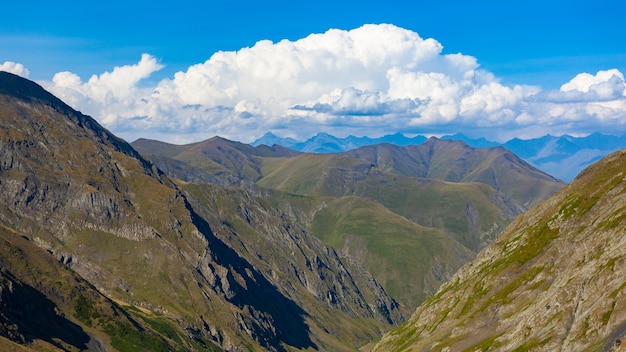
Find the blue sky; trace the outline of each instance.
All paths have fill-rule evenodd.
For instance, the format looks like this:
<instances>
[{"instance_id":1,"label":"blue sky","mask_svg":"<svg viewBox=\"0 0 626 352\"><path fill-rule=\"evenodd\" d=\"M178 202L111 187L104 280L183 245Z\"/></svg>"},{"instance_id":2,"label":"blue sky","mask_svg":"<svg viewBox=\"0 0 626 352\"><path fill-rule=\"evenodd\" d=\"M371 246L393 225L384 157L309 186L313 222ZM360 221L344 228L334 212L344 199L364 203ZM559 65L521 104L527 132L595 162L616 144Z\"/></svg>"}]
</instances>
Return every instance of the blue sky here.
<instances>
[{"instance_id":1,"label":"blue sky","mask_svg":"<svg viewBox=\"0 0 626 352\"><path fill-rule=\"evenodd\" d=\"M180 143L219 135L247 142L270 130L279 135L305 138L316 132L373 136L393 132L436 134L462 132L495 139L546 133L587 134L596 131L626 133L622 87L626 64L626 30L622 18L626 5L618 0L497 2L493 1L361 1L355 2L215 1L205 2L181 0L174 3L109 1L103 4L68 1L5 2L0 7L5 15L0 23L0 66L35 80L81 111L87 113L124 138L151 137ZM335 71L316 65L286 73L279 70L309 55L336 44L362 48L356 53L328 49L324 57L338 63ZM420 41L430 39L439 44L428 60L402 61L408 54L394 50L414 44L411 50L430 50ZM359 79L335 79L345 71L341 65L360 66L353 74L364 76ZM203 90L202 82L223 99L197 95L191 90ZM251 57L273 67L241 61L246 47ZM398 48L382 45L369 37L398 44ZM561 87L583 73L589 73L573 83L565 91ZM313 44L303 40L313 34L322 36ZM383 59L375 50L394 51ZM363 57L341 63L344 58L354 54ZM368 24L391 24L391 27L363 27ZM449 63L453 54L461 54L462 59ZM220 51L231 54L218 59L214 54ZM265 73L259 77L254 69L264 67ZM339 29L343 35L328 33L329 29ZM371 66L372 59L378 59L381 66ZM250 86L258 86L261 92L251 91ZM273 81L276 86L294 87L274 90ZM300 93L297 87L311 87ZM277 59L282 54L288 62Z\"/></svg>"}]
</instances>

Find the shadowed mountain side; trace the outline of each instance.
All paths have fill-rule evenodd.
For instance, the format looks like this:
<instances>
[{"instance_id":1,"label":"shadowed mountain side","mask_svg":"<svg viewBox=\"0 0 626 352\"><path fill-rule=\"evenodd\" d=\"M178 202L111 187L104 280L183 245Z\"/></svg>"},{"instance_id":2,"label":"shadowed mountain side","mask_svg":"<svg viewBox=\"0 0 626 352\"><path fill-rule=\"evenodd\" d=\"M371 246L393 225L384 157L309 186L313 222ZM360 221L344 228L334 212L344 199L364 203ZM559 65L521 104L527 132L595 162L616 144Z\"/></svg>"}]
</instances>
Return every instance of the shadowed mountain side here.
<instances>
[{"instance_id":1,"label":"shadowed mountain side","mask_svg":"<svg viewBox=\"0 0 626 352\"><path fill-rule=\"evenodd\" d=\"M17 343L28 345L30 349L48 351L57 348L64 350L76 350L105 351L126 346L117 336L124 334L131 341L143 343L143 347L156 351L163 351L173 348L168 339L146 325L142 324L127 311L111 301L48 252L43 250L33 241L21 234L0 225L0 335ZM0 342L0 346L9 347Z\"/></svg>"},{"instance_id":2,"label":"shadowed mountain side","mask_svg":"<svg viewBox=\"0 0 626 352\"><path fill-rule=\"evenodd\" d=\"M208 184L187 184L180 186L186 191L203 218L209 219L216 224L213 228L214 236L225 243L239 255L245 258L293 301L306 310L309 325L320 344L320 350L334 350L340 347L332 340L336 338L357 346L376 337L381 329L390 324L397 324L405 319L396 302L389 297L378 282L357 263L347 262L339 258L338 254L302 229L290 218L267 202L242 189L226 188Z\"/></svg>"},{"instance_id":3,"label":"shadowed mountain side","mask_svg":"<svg viewBox=\"0 0 626 352\"><path fill-rule=\"evenodd\" d=\"M299 349L317 348L310 338L309 328L305 322L306 313L299 306L279 292L276 288L247 261L215 236L206 220L196 214L192 207L188 206L192 221L207 240L207 244L210 251L210 256L220 267L228 269L228 274L216 278L212 272L200 269L200 274L206 274L213 275L213 280L227 280L227 282L218 282L214 284L228 289L224 297L231 303L255 316L261 315L267 317L273 324L262 326L262 320L248 320L244 318L242 324L257 325L246 327L261 334L257 340L265 348L286 351L287 349L283 347L283 343ZM247 277L235 277L245 273ZM205 277L206 282L210 280Z\"/></svg>"},{"instance_id":4,"label":"shadowed mountain side","mask_svg":"<svg viewBox=\"0 0 626 352\"><path fill-rule=\"evenodd\" d=\"M471 262L466 265L431 298L421 305L407 323L385 335L373 351L473 350L504 351L518 350L607 351L620 350L626 335L626 267L623 262L626 255L626 151L621 151L610 155L586 169L570 184L548 199L521 216Z\"/></svg>"},{"instance_id":5,"label":"shadowed mountain side","mask_svg":"<svg viewBox=\"0 0 626 352\"><path fill-rule=\"evenodd\" d=\"M13 245L5 240L4 229L0 229L3 239L1 244L2 250L0 258L1 267L0 272L0 335L22 344L33 344L39 339L58 348L72 346L85 351L91 338L78 324L65 318L64 313L70 313L69 305L62 310L52 301L37 289L23 282L10 272L11 265L5 259L8 253L13 252L23 255L22 260L28 260L22 249ZM39 284L40 289L53 294L54 285ZM29 265L24 262L17 265ZM73 289L64 287L56 289Z\"/></svg>"}]
</instances>

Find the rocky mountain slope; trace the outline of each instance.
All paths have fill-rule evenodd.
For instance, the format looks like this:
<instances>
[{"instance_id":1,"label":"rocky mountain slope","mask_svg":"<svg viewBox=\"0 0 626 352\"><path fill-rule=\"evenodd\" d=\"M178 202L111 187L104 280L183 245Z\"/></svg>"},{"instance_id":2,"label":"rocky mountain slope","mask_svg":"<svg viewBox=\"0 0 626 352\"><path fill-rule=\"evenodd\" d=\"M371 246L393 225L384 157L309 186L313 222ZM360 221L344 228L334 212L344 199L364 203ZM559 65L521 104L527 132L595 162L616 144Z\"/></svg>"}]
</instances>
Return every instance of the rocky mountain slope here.
<instances>
[{"instance_id":1,"label":"rocky mountain slope","mask_svg":"<svg viewBox=\"0 0 626 352\"><path fill-rule=\"evenodd\" d=\"M372 276L359 265L345 260L251 190L223 187L216 184L193 185L173 182L125 142L104 129L91 118L75 111L34 83L0 71L0 223L11 239L25 236L28 240L13 243L17 250L2 253L0 263L10 262L26 246L36 245L42 256L60 261L62 269L74 273L90 284L93 292L118 310L117 315L127 316L128 328L118 333L115 321L68 292L29 283L40 279L38 273L16 271L8 267L3 283L0 306L9 307L14 298L10 293L27 284L53 312L59 311L84 331L69 323L58 327L71 337L78 331L78 337L64 340L71 348L81 349L90 344L92 331L99 338L98 347L121 350L136 350L138 345L151 350L194 350L217 347L227 350L268 350L283 351L295 349L350 350L371 340L404 318L398 306ZM0 309L4 317L2 334L4 338L37 350L62 343L31 334L34 328L15 318L14 312ZM59 285L65 287L72 276L58 276ZM152 337L160 343L155 347L141 342ZM64 304L76 309L65 309Z\"/></svg>"},{"instance_id":2,"label":"rocky mountain slope","mask_svg":"<svg viewBox=\"0 0 626 352\"><path fill-rule=\"evenodd\" d=\"M143 314L120 306L102 294L93 286L28 237L5 227L0 227L0 347L3 351L42 350L48 351L63 350L71 350L108 351L114 348L118 350L130 350L142 347L149 350L173 350L188 351L195 347L217 350L217 345L198 343L183 335L179 336L162 323L162 318ZM177 344L171 338L180 338Z\"/></svg>"},{"instance_id":3,"label":"rocky mountain slope","mask_svg":"<svg viewBox=\"0 0 626 352\"><path fill-rule=\"evenodd\" d=\"M135 148L173 176L189 182L204 182L197 175L202 174L205 179L222 180L222 184L237 184L263 193L266 199L313 234L335 249L345 258L363 265L401 305L412 310L431 294L464 263L487 244L517 215L562 187L563 183L537 170L502 148L476 149L463 143L432 139L419 146L399 147L389 144L360 148L349 152L332 154L299 153L275 146L271 148L263 145L254 147L216 137L199 143L182 146L147 140L139 140L132 143ZM417 280L405 280L410 276Z\"/></svg>"},{"instance_id":4,"label":"rocky mountain slope","mask_svg":"<svg viewBox=\"0 0 626 352\"><path fill-rule=\"evenodd\" d=\"M514 350L575 351L619 350L626 335L626 265L626 151L620 151L610 155L585 170L572 183L544 202L521 216L513 223L473 261L466 265L431 298L421 305L407 323L385 335L373 351L419 351L430 350L453 351L510 351Z\"/></svg>"}]
</instances>

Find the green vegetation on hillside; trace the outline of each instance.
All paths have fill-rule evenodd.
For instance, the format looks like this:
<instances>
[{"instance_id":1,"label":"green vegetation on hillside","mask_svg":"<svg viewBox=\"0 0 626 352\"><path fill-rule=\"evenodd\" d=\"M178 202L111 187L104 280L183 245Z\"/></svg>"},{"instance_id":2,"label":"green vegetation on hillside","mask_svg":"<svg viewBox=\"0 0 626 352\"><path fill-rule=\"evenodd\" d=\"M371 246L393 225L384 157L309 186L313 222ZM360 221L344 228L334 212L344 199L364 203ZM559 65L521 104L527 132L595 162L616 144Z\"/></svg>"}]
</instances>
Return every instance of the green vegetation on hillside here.
<instances>
[{"instance_id":1,"label":"green vegetation on hillside","mask_svg":"<svg viewBox=\"0 0 626 352\"><path fill-rule=\"evenodd\" d=\"M626 308L626 299L624 278L626 251L623 243L626 232L626 177L626 152L622 151L610 155L588 168L568 186L544 202L521 216L471 262L466 265L432 297L419 307L407 323L385 335L373 350L378 351L401 351L431 349L472 350L614 350L625 339L624 328L626 321L623 315L616 316L615 312Z\"/></svg>"}]
</instances>

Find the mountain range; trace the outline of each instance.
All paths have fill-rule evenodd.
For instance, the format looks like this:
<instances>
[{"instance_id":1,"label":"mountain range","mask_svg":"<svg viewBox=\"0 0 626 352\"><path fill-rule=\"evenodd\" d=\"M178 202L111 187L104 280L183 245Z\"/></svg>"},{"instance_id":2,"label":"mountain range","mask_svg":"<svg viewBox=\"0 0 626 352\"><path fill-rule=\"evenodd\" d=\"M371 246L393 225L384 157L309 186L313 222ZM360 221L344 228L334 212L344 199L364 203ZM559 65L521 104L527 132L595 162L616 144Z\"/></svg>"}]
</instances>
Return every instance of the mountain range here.
<instances>
[{"instance_id":1,"label":"mountain range","mask_svg":"<svg viewBox=\"0 0 626 352\"><path fill-rule=\"evenodd\" d=\"M190 183L218 182L227 187L242 187L252 189L297 221L300 226L351 260L362 264L403 307L411 310L428 297L465 262L470 259L516 216L561 188L564 184L531 166L502 147L483 149L473 148L462 142L432 138L421 144L402 147L389 144L380 144L334 154L300 153L280 146L250 145L215 137L204 141L185 145L174 145L153 140L140 139L130 144L140 153L169 175ZM407 281L405 277L417 277L417 281Z\"/></svg>"},{"instance_id":2,"label":"mountain range","mask_svg":"<svg viewBox=\"0 0 626 352\"><path fill-rule=\"evenodd\" d=\"M626 135L617 136L596 133L583 137L575 137L567 135L557 136L548 135L538 138L524 140L517 138L501 143L490 141L484 138L471 138L462 134L458 134L442 136L440 139L462 141L475 148L488 148L502 146L539 169L559 179L569 182L588 165L613 152L626 147ZM407 137L399 133L375 138L350 136L343 138L338 138L326 133L320 133L302 142L297 141L291 138L282 138L268 132L263 136L250 144L256 146L264 144L269 146L278 145L302 152L325 153L334 153L347 151L361 147L383 143L387 143L399 146L419 145L429 139L424 136Z\"/></svg>"},{"instance_id":3,"label":"mountain range","mask_svg":"<svg viewBox=\"0 0 626 352\"><path fill-rule=\"evenodd\" d=\"M31 81L0 71L0 297L0 348L15 351L293 351L297 350L368 351L439 350L443 351L578 350L619 350L626 335L624 251L626 228L626 152L615 152L588 167L568 185L537 168L501 145L470 146L466 141L432 137L402 146L386 141L330 153L304 152L276 144L249 145L217 137L182 146L142 138L129 144ZM568 143L553 143L551 150L567 149ZM526 144L526 156L542 154Z\"/></svg>"}]
</instances>

